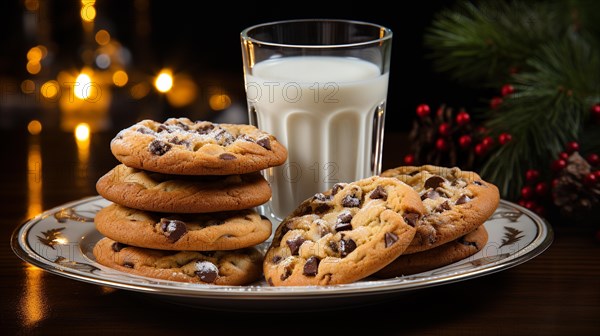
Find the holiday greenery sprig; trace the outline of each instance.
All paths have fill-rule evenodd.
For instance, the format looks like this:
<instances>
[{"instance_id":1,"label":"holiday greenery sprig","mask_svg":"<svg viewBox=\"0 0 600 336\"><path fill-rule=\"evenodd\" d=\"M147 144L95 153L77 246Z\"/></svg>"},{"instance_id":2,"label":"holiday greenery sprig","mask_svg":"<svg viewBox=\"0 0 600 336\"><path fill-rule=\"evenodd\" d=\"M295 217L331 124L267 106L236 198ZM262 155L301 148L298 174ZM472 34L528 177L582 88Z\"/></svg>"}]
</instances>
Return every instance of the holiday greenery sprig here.
<instances>
[{"instance_id":1,"label":"holiday greenery sprig","mask_svg":"<svg viewBox=\"0 0 600 336\"><path fill-rule=\"evenodd\" d=\"M457 9L444 11L435 20L425 39L426 43L432 50L435 64L439 70L447 72L455 78L475 85L501 88L503 97L494 97L481 117L491 137L495 138L503 134L510 134L512 141L492 152L483 165L481 175L500 186L502 196L515 199L526 181L522 178L527 170L536 167L550 167L551 158L556 157L567 142L586 139L585 146L594 149L600 148L600 136L593 134L599 130L594 124L600 121L600 41L600 21L595 18L600 12L598 2L588 1L515 1L506 3L490 2L481 2L476 5L470 2L463 3Z\"/></svg>"}]
</instances>

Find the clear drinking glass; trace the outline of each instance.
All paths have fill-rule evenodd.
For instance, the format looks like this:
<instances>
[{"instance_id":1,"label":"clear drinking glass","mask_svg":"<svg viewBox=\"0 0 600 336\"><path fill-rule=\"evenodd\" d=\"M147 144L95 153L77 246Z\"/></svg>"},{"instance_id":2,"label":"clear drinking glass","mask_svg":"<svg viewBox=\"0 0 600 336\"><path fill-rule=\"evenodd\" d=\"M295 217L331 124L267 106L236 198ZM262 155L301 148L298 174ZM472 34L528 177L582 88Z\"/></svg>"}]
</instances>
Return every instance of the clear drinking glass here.
<instances>
[{"instance_id":1,"label":"clear drinking glass","mask_svg":"<svg viewBox=\"0 0 600 336\"><path fill-rule=\"evenodd\" d=\"M263 208L264 213L277 224L304 200L330 188L337 182L350 182L381 173L385 112L390 64L392 33L390 29L371 23L343 20L308 19L264 23L242 30L241 37L246 96L251 124L276 136L288 149L288 160L284 165L266 170L264 175L272 185L273 197Z\"/></svg>"}]
</instances>

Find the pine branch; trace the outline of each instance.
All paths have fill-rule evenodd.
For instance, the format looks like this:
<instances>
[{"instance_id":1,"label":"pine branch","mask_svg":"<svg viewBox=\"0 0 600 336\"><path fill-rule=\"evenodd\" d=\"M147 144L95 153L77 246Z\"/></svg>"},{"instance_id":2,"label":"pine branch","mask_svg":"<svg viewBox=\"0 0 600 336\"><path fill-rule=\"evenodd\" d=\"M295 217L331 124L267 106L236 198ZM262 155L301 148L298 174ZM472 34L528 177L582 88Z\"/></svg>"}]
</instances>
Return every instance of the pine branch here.
<instances>
[{"instance_id":1,"label":"pine branch","mask_svg":"<svg viewBox=\"0 0 600 336\"><path fill-rule=\"evenodd\" d=\"M589 45L588 40L577 34L571 34L563 41L551 41L541 48L539 54L531 58L527 63L532 71L516 75L514 79L517 94L512 95L505 100L501 107L490 119L486 125L496 133L507 132L512 133L513 141L502 147L487 161L482 170L482 174L500 187L502 195L514 199L523 183L522 178L526 169L533 168L550 167L550 163L564 147L567 142L577 140L589 116L590 101L600 101L600 57L598 48Z\"/></svg>"},{"instance_id":2,"label":"pine branch","mask_svg":"<svg viewBox=\"0 0 600 336\"><path fill-rule=\"evenodd\" d=\"M458 81L497 87L505 82L510 75L510 68L522 66L535 51L537 46L563 35L569 25L562 15L551 2L514 2L510 3L500 2L484 2L477 6L470 2L464 2L457 9L444 11L438 15L425 37L425 44L432 49L432 55L436 67L439 71L448 72Z\"/></svg>"}]
</instances>

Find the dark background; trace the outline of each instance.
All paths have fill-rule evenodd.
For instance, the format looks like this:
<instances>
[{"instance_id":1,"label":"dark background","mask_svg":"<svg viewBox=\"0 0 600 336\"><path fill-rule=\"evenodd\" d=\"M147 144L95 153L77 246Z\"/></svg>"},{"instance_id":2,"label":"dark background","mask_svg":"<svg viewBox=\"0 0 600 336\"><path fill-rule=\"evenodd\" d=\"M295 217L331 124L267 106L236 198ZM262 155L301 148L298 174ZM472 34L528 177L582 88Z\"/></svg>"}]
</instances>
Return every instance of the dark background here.
<instances>
[{"instance_id":1,"label":"dark background","mask_svg":"<svg viewBox=\"0 0 600 336\"><path fill-rule=\"evenodd\" d=\"M410 2L410 9L400 3L397 11L378 2L359 2L354 5L348 2L262 2L242 2L243 7L224 1L198 2L192 7L191 2L177 1L148 1L150 30L147 40L141 42L135 33L135 6L145 1L97 1L96 29L105 28L124 45L131 50L134 66L149 75L157 73L164 66L171 66L177 71L185 71L196 76L226 83L233 95L232 99L244 102L242 65L239 33L248 26L269 21L299 18L337 18L373 22L389 27L394 32L388 102L386 131L409 131L416 105L429 102L433 109L443 103L456 108L463 107L472 108L483 103L475 89L463 87L451 81L446 75L437 73L432 68L432 61L428 56L429 51L423 46L423 37L435 14L444 8L452 6L456 1L444 0ZM28 77L25 67L27 50L37 43L24 37L24 1L0 1L0 80L19 82ZM47 15L56 67L81 67L81 44L83 32L79 15L80 0L59 1L47 1L43 15ZM165 108L165 116L189 115L189 110ZM15 122L3 122L4 127L19 127L28 120L24 118ZM116 103L113 109L119 109Z\"/></svg>"}]
</instances>

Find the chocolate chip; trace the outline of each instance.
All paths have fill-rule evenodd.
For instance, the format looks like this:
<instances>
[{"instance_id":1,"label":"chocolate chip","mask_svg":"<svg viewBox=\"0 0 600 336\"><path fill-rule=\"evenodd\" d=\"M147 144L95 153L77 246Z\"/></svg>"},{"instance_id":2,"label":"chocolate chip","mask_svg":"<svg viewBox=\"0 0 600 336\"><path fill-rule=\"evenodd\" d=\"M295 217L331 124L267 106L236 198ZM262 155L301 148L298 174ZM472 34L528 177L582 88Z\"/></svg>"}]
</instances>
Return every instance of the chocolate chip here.
<instances>
[{"instance_id":1,"label":"chocolate chip","mask_svg":"<svg viewBox=\"0 0 600 336\"><path fill-rule=\"evenodd\" d=\"M144 126L141 126L141 127L137 129L137 133L138 132L142 134L150 134L155 133L152 130Z\"/></svg>"},{"instance_id":2,"label":"chocolate chip","mask_svg":"<svg viewBox=\"0 0 600 336\"><path fill-rule=\"evenodd\" d=\"M287 279L292 273L292 270L288 268L285 269L283 274L281 274L280 279L283 281Z\"/></svg>"},{"instance_id":3,"label":"chocolate chip","mask_svg":"<svg viewBox=\"0 0 600 336\"><path fill-rule=\"evenodd\" d=\"M112 250L115 252L119 252L124 248L128 247L128 245L118 242L114 242L112 245Z\"/></svg>"},{"instance_id":4,"label":"chocolate chip","mask_svg":"<svg viewBox=\"0 0 600 336\"><path fill-rule=\"evenodd\" d=\"M352 216L351 212L346 210L342 212L338 215L335 227L334 227L337 232L349 230L352 230L352 226L350 223L352 219L353 216Z\"/></svg>"},{"instance_id":5,"label":"chocolate chip","mask_svg":"<svg viewBox=\"0 0 600 336\"><path fill-rule=\"evenodd\" d=\"M177 124L177 126L186 131L188 131L189 130L189 126L183 123L178 121Z\"/></svg>"},{"instance_id":6,"label":"chocolate chip","mask_svg":"<svg viewBox=\"0 0 600 336\"><path fill-rule=\"evenodd\" d=\"M384 237L385 241L385 246L386 248L391 246L398 241L399 237L395 234L390 232L386 232Z\"/></svg>"},{"instance_id":7,"label":"chocolate chip","mask_svg":"<svg viewBox=\"0 0 600 336\"><path fill-rule=\"evenodd\" d=\"M228 153L223 153L219 155L219 158L223 160L235 160L236 158L236 156L232 154Z\"/></svg>"},{"instance_id":8,"label":"chocolate chip","mask_svg":"<svg viewBox=\"0 0 600 336\"><path fill-rule=\"evenodd\" d=\"M330 249L335 253L339 252L338 251L338 247L337 244L333 241L329 241L328 246L329 244Z\"/></svg>"},{"instance_id":9,"label":"chocolate chip","mask_svg":"<svg viewBox=\"0 0 600 336\"><path fill-rule=\"evenodd\" d=\"M201 126L196 129L196 132L202 135L207 134L213 129L214 129L214 125L209 123Z\"/></svg>"},{"instance_id":10,"label":"chocolate chip","mask_svg":"<svg viewBox=\"0 0 600 336\"><path fill-rule=\"evenodd\" d=\"M273 256L272 261L273 264L278 264L282 259L282 257L278 255L274 255L276 256Z\"/></svg>"},{"instance_id":11,"label":"chocolate chip","mask_svg":"<svg viewBox=\"0 0 600 336\"><path fill-rule=\"evenodd\" d=\"M375 190L371 193L370 198L373 199L378 199L387 200L387 193L383 187L381 186L377 186Z\"/></svg>"},{"instance_id":12,"label":"chocolate chip","mask_svg":"<svg viewBox=\"0 0 600 336\"><path fill-rule=\"evenodd\" d=\"M208 261L197 261L195 265L195 269L196 269L195 273L200 279L202 281L206 283L214 283L218 276L218 270L217 266L212 263Z\"/></svg>"},{"instance_id":13,"label":"chocolate chip","mask_svg":"<svg viewBox=\"0 0 600 336\"><path fill-rule=\"evenodd\" d=\"M303 274L307 276L316 276L318 272L318 266L320 261L317 257L313 256L312 256L307 259L303 269Z\"/></svg>"},{"instance_id":14,"label":"chocolate chip","mask_svg":"<svg viewBox=\"0 0 600 336\"><path fill-rule=\"evenodd\" d=\"M337 218L337 223L349 223L352 219L353 217L351 212L347 210L345 210L340 213Z\"/></svg>"},{"instance_id":15,"label":"chocolate chip","mask_svg":"<svg viewBox=\"0 0 600 336\"><path fill-rule=\"evenodd\" d=\"M414 228L420 216L418 213L405 213L403 217L406 223Z\"/></svg>"},{"instance_id":16,"label":"chocolate chip","mask_svg":"<svg viewBox=\"0 0 600 336\"><path fill-rule=\"evenodd\" d=\"M181 237L187 233L187 227L185 223L181 221L172 219L162 218L160 223L160 227L164 234L168 239L172 243L178 241Z\"/></svg>"},{"instance_id":17,"label":"chocolate chip","mask_svg":"<svg viewBox=\"0 0 600 336\"><path fill-rule=\"evenodd\" d=\"M157 129L157 132L162 132L167 131L165 132L171 133L172 131L165 125L164 124L160 124Z\"/></svg>"},{"instance_id":18,"label":"chocolate chip","mask_svg":"<svg viewBox=\"0 0 600 336\"><path fill-rule=\"evenodd\" d=\"M324 202L329 200L329 198L322 193L318 193L313 196L313 200L316 201Z\"/></svg>"},{"instance_id":19,"label":"chocolate chip","mask_svg":"<svg viewBox=\"0 0 600 336\"><path fill-rule=\"evenodd\" d=\"M421 200L425 200L425 199L429 198L433 200L437 199L440 195L437 191L433 190L430 190L421 196Z\"/></svg>"},{"instance_id":20,"label":"chocolate chip","mask_svg":"<svg viewBox=\"0 0 600 336\"><path fill-rule=\"evenodd\" d=\"M123 266L127 268L132 268L132 269L134 268L134 264L131 262L127 262L127 261L123 263Z\"/></svg>"},{"instance_id":21,"label":"chocolate chip","mask_svg":"<svg viewBox=\"0 0 600 336\"><path fill-rule=\"evenodd\" d=\"M439 176L432 176L425 181L424 188L427 189L434 189L442 185L446 180L443 178Z\"/></svg>"},{"instance_id":22,"label":"chocolate chip","mask_svg":"<svg viewBox=\"0 0 600 336\"><path fill-rule=\"evenodd\" d=\"M448 202L449 201L444 201L444 202L437 206L435 209L436 212L443 212L447 210L450 210L451 208Z\"/></svg>"},{"instance_id":23,"label":"chocolate chip","mask_svg":"<svg viewBox=\"0 0 600 336\"><path fill-rule=\"evenodd\" d=\"M480 181L473 181L473 184L481 186L483 186L483 183Z\"/></svg>"},{"instance_id":24,"label":"chocolate chip","mask_svg":"<svg viewBox=\"0 0 600 336\"><path fill-rule=\"evenodd\" d=\"M270 286L274 286L273 282L271 277L270 276L267 280L267 282Z\"/></svg>"},{"instance_id":25,"label":"chocolate chip","mask_svg":"<svg viewBox=\"0 0 600 336\"><path fill-rule=\"evenodd\" d=\"M343 231L352 230L353 228L351 224L352 223L337 223L334 228L336 231L337 232Z\"/></svg>"},{"instance_id":26,"label":"chocolate chip","mask_svg":"<svg viewBox=\"0 0 600 336\"><path fill-rule=\"evenodd\" d=\"M341 258L345 257L356 249L357 246L354 240L350 239L346 240L342 239L341 241L340 239L340 245L339 249Z\"/></svg>"},{"instance_id":27,"label":"chocolate chip","mask_svg":"<svg viewBox=\"0 0 600 336\"><path fill-rule=\"evenodd\" d=\"M347 195L343 198L342 203L342 205L345 207L359 207L361 202L360 203L360 199L352 195Z\"/></svg>"},{"instance_id":28,"label":"chocolate chip","mask_svg":"<svg viewBox=\"0 0 600 336\"><path fill-rule=\"evenodd\" d=\"M155 155L162 156L172 148L172 145L169 144L159 140L154 140L149 144L148 148L151 153Z\"/></svg>"},{"instance_id":29,"label":"chocolate chip","mask_svg":"<svg viewBox=\"0 0 600 336\"><path fill-rule=\"evenodd\" d=\"M190 144L189 141L182 139L180 140L178 136L176 136L169 140L169 144L170 143L177 145L182 145L186 146Z\"/></svg>"},{"instance_id":30,"label":"chocolate chip","mask_svg":"<svg viewBox=\"0 0 600 336\"><path fill-rule=\"evenodd\" d=\"M295 228L292 222L281 223L281 235L284 235L289 231Z\"/></svg>"},{"instance_id":31,"label":"chocolate chip","mask_svg":"<svg viewBox=\"0 0 600 336\"><path fill-rule=\"evenodd\" d=\"M466 195L461 195L457 200L455 204L458 205L460 205L468 202L472 199Z\"/></svg>"},{"instance_id":32,"label":"chocolate chip","mask_svg":"<svg viewBox=\"0 0 600 336\"><path fill-rule=\"evenodd\" d=\"M286 242L290 250L291 255L298 255L299 249L303 242L304 244L305 240L305 239L300 236L295 237L295 238L287 240Z\"/></svg>"},{"instance_id":33,"label":"chocolate chip","mask_svg":"<svg viewBox=\"0 0 600 336\"><path fill-rule=\"evenodd\" d=\"M264 148L268 150L272 150L271 149L270 139L267 137L262 137L256 141L257 144Z\"/></svg>"},{"instance_id":34,"label":"chocolate chip","mask_svg":"<svg viewBox=\"0 0 600 336\"><path fill-rule=\"evenodd\" d=\"M337 183L333 185L331 195L336 195L339 191L340 190L344 188L346 184L342 183Z\"/></svg>"},{"instance_id":35,"label":"chocolate chip","mask_svg":"<svg viewBox=\"0 0 600 336\"><path fill-rule=\"evenodd\" d=\"M235 137L224 129L220 128L214 135L215 140L216 140L221 143L222 146L227 146L234 142L235 141Z\"/></svg>"}]
</instances>

